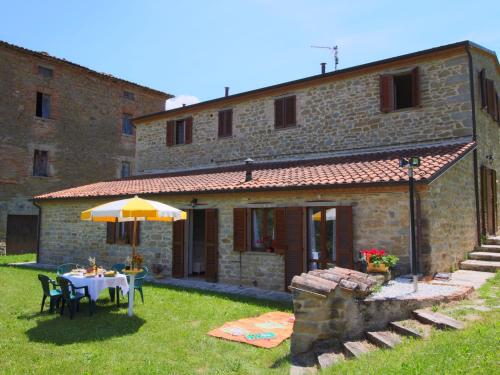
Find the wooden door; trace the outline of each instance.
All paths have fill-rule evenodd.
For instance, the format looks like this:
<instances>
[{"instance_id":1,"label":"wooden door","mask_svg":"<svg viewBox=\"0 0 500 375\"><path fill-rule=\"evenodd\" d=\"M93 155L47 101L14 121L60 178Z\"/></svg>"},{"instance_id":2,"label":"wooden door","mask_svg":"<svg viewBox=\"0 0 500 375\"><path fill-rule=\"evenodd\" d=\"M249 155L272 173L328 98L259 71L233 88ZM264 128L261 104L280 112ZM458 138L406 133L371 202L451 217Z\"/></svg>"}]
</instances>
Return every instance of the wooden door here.
<instances>
[{"instance_id":1,"label":"wooden door","mask_svg":"<svg viewBox=\"0 0 500 375\"><path fill-rule=\"evenodd\" d=\"M38 227L38 215L8 215L7 220L6 247L6 254L11 254L34 253L37 249Z\"/></svg>"},{"instance_id":2,"label":"wooden door","mask_svg":"<svg viewBox=\"0 0 500 375\"><path fill-rule=\"evenodd\" d=\"M497 208L497 203L496 199L497 195L496 191L496 171L485 166L481 166L481 173L482 209L483 229L483 233L490 235L496 235Z\"/></svg>"},{"instance_id":3,"label":"wooden door","mask_svg":"<svg viewBox=\"0 0 500 375\"><path fill-rule=\"evenodd\" d=\"M285 264L285 290L287 291L293 277L300 274L305 271L304 262L305 253L304 250L303 225L304 217L304 210L300 207L290 207L285 209L286 237Z\"/></svg>"},{"instance_id":4,"label":"wooden door","mask_svg":"<svg viewBox=\"0 0 500 375\"><path fill-rule=\"evenodd\" d=\"M172 253L172 276L175 278L183 278L185 275L184 271L184 267L185 237L185 220L173 221Z\"/></svg>"},{"instance_id":5,"label":"wooden door","mask_svg":"<svg viewBox=\"0 0 500 375\"><path fill-rule=\"evenodd\" d=\"M352 269L354 268L353 239L352 216L352 206L336 206L336 265L340 267Z\"/></svg>"},{"instance_id":6,"label":"wooden door","mask_svg":"<svg viewBox=\"0 0 500 375\"><path fill-rule=\"evenodd\" d=\"M206 209L205 212L205 275L206 281L211 282L217 282L218 278L218 259L219 261L218 252L218 209Z\"/></svg>"}]
</instances>

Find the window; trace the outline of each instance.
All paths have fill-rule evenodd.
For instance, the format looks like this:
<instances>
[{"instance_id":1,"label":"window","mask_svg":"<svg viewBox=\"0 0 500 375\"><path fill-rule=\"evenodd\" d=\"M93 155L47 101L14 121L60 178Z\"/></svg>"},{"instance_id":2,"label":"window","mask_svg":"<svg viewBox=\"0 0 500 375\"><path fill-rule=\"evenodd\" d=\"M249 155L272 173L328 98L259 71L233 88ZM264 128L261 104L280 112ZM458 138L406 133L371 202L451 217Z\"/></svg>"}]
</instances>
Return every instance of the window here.
<instances>
[{"instance_id":1,"label":"window","mask_svg":"<svg viewBox=\"0 0 500 375\"><path fill-rule=\"evenodd\" d=\"M185 144L185 124L186 126L185 120L177 120L175 123L175 144L177 145L181 144Z\"/></svg>"},{"instance_id":2,"label":"window","mask_svg":"<svg viewBox=\"0 0 500 375\"><path fill-rule=\"evenodd\" d=\"M489 115L496 121L500 122L500 112L498 94L495 89L495 85L493 80L487 79L485 70L483 68L480 73L480 79L479 77L481 92L481 100L482 108L486 110Z\"/></svg>"},{"instance_id":3,"label":"window","mask_svg":"<svg viewBox=\"0 0 500 375\"><path fill-rule=\"evenodd\" d=\"M128 91L124 91L123 93L123 97L126 99L133 101L135 100L135 96L133 92Z\"/></svg>"},{"instance_id":4,"label":"window","mask_svg":"<svg viewBox=\"0 0 500 375\"><path fill-rule=\"evenodd\" d=\"M128 177L129 177L131 173L131 169L130 162L122 162L121 171L121 178Z\"/></svg>"},{"instance_id":5,"label":"window","mask_svg":"<svg viewBox=\"0 0 500 375\"><path fill-rule=\"evenodd\" d=\"M42 176L47 177L48 175L48 152L46 151L39 150L35 150L34 154L33 165L33 176Z\"/></svg>"},{"instance_id":6,"label":"window","mask_svg":"<svg viewBox=\"0 0 500 375\"><path fill-rule=\"evenodd\" d=\"M42 66L38 66L38 73L41 77L46 78L52 78L53 74L53 70L49 68Z\"/></svg>"},{"instance_id":7,"label":"window","mask_svg":"<svg viewBox=\"0 0 500 375\"><path fill-rule=\"evenodd\" d=\"M109 244L132 244L133 230L134 222L120 222L122 223L109 222L107 225L106 242ZM136 245L140 245L140 222L137 222L136 241Z\"/></svg>"},{"instance_id":8,"label":"window","mask_svg":"<svg viewBox=\"0 0 500 375\"><path fill-rule=\"evenodd\" d=\"M42 118L46 118L46 119L50 118L51 102L51 97L50 95L39 92L37 92L36 99L36 116Z\"/></svg>"},{"instance_id":9,"label":"window","mask_svg":"<svg viewBox=\"0 0 500 375\"><path fill-rule=\"evenodd\" d=\"M257 208L251 210L251 242L253 251L263 251L272 250L274 246L275 235L274 224L274 209L270 208Z\"/></svg>"},{"instance_id":10,"label":"window","mask_svg":"<svg viewBox=\"0 0 500 375\"><path fill-rule=\"evenodd\" d=\"M401 109L410 108L418 106L420 102L419 75L417 67L408 72L399 74L386 74L380 76L380 108L382 112L389 112Z\"/></svg>"},{"instance_id":11,"label":"window","mask_svg":"<svg viewBox=\"0 0 500 375\"><path fill-rule=\"evenodd\" d=\"M331 267L336 261L336 208L308 208L308 270L323 269Z\"/></svg>"},{"instance_id":12,"label":"window","mask_svg":"<svg viewBox=\"0 0 500 375\"><path fill-rule=\"evenodd\" d=\"M229 110L225 110L219 111L218 116L218 135L220 138L224 137L228 137L232 136L232 109L227 109Z\"/></svg>"},{"instance_id":13,"label":"window","mask_svg":"<svg viewBox=\"0 0 500 375\"><path fill-rule=\"evenodd\" d=\"M179 145L188 144L192 143L192 127L193 121L192 117L188 117L188 118L176 120L172 120L167 122L167 127L166 142L167 146Z\"/></svg>"},{"instance_id":14,"label":"window","mask_svg":"<svg viewBox=\"0 0 500 375\"><path fill-rule=\"evenodd\" d=\"M285 128L297 125L296 124L296 96L289 96L282 98L276 99L274 104L275 108L275 128Z\"/></svg>"},{"instance_id":15,"label":"window","mask_svg":"<svg viewBox=\"0 0 500 375\"><path fill-rule=\"evenodd\" d=\"M134 127L131 120L132 119L132 115L128 114L123 114L122 121L122 134L131 135L135 134L134 133Z\"/></svg>"}]
</instances>

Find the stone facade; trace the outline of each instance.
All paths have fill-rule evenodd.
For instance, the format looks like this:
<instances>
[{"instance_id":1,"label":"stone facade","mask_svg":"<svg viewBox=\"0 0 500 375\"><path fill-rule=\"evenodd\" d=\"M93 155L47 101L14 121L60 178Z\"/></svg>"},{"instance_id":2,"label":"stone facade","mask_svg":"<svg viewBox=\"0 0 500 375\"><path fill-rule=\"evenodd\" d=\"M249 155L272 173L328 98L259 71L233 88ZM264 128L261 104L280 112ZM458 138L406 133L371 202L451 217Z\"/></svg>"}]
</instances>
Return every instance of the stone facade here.
<instances>
[{"instance_id":1,"label":"stone facade","mask_svg":"<svg viewBox=\"0 0 500 375\"><path fill-rule=\"evenodd\" d=\"M0 106L0 246L5 238L8 214L37 215L39 210L29 201L34 195L96 181L120 177L121 161L129 161L134 169L135 157L135 136L122 134L122 117L124 113L134 116L162 110L169 95L84 68L72 63L0 42L0 91L2 95ZM48 177L33 177L33 155L36 149L48 151ZM36 103L37 91L51 95L50 118L36 117ZM52 78L46 78L37 73L40 66L52 69ZM124 90L134 93L135 100L124 99Z\"/></svg>"},{"instance_id":2,"label":"stone facade","mask_svg":"<svg viewBox=\"0 0 500 375\"><path fill-rule=\"evenodd\" d=\"M284 158L303 158L312 154L316 156L333 152L378 147L389 147L395 145L450 139L472 135L472 123L467 56L463 50L451 56L435 56L389 66L382 66L350 75L327 78L303 88L284 88L279 91L233 104L229 101L221 103L220 107L191 111L139 124L137 131L137 172L193 168L240 162L248 157L258 160L266 160ZM380 74L407 71L419 66L421 99L420 107L385 113L380 112L379 79ZM274 98L286 95L297 95L297 126L276 130L274 126ZM193 116L193 144L166 147L166 121ZM228 138L217 138L218 110L233 108L233 136Z\"/></svg>"},{"instance_id":3,"label":"stone facade","mask_svg":"<svg viewBox=\"0 0 500 375\"><path fill-rule=\"evenodd\" d=\"M239 284L240 280L239 267L239 253L233 250L233 207L267 207L314 206L309 202L319 199L330 202L331 206L342 205L353 205L353 241L355 254L367 247L382 247L401 258L400 272L407 271L409 263L408 248L408 209L405 191L366 190L362 189L357 192L327 190L314 192L300 191L296 192L256 193L248 194L242 193L203 195L196 196L200 204L208 204L210 208L217 208L219 216L219 282ZM131 250L130 245L114 245L106 244L106 235L105 224L84 222L80 221L79 216L81 211L105 202L107 200L82 199L41 201L42 211L42 225L40 255L40 263L59 264L70 261L86 263L88 256L96 256L98 260L108 266L124 260ZM243 285L273 290L285 290L284 261L282 256L272 253L246 252L242 254L242 270L241 281ZM172 273L172 227L170 223L142 223L141 234L141 241L137 251L145 256L145 264L161 263L167 266L166 276L170 277ZM154 199L184 209L189 208L193 196L155 196Z\"/></svg>"}]
</instances>

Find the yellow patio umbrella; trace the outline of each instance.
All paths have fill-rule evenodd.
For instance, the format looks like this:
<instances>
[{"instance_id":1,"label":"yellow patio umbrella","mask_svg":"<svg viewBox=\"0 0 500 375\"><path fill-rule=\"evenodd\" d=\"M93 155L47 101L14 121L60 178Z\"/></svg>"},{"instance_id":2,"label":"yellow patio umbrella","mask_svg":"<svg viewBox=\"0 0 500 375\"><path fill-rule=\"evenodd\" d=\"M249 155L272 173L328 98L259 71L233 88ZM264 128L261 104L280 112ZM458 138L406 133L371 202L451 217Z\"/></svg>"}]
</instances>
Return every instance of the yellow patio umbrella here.
<instances>
[{"instance_id":1,"label":"yellow patio umbrella","mask_svg":"<svg viewBox=\"0 0 500 375\"><path fill-rule=\"evenodd\" d=\"M106 203L90 209L86 210L81 213L81 220L99 222L134 222L133 231L132 246L133 250L132 254L135 255L136 236L137 226L137 221L159 221L170 222L178 220L186 219L187 213L171 206L155 201L139 198L137 195L133 198L125 199Z\"/></svg>"}]
</instances>

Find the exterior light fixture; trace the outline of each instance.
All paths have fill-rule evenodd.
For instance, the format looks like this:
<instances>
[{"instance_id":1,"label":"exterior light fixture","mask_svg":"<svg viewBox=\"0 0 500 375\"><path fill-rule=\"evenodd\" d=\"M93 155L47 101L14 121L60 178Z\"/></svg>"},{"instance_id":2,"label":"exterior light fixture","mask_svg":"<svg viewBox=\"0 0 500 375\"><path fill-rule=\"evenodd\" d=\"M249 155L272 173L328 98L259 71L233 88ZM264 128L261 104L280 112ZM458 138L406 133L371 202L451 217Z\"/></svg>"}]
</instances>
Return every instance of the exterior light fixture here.
<instances>
[{"instance_id":1,"label":"exterior light fixture","mask_svg":"<svg viewBox=\"0 0 500 375\"><path fill-rule=\"evenodd\" d=\"M408 170L409 194L410 216L410 236L411 260L411 269L413 278L414 292L417 292L418 288L418 266L416 246L416 237L415 218L414 185L413 169L419 167L421 163L419 157L411 157L407 158L400 158L399 166Z\"/></svg>"}]
</instances>

